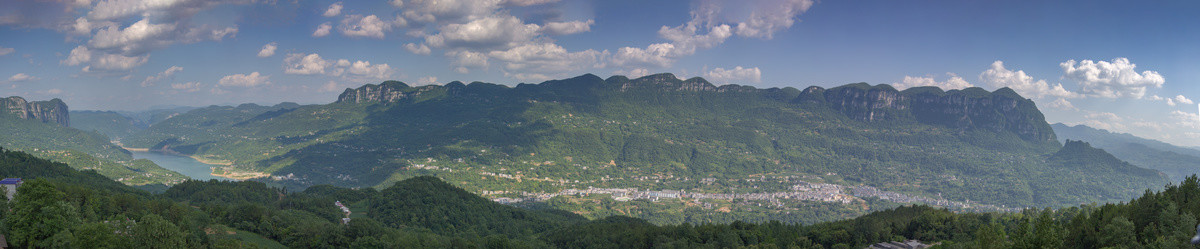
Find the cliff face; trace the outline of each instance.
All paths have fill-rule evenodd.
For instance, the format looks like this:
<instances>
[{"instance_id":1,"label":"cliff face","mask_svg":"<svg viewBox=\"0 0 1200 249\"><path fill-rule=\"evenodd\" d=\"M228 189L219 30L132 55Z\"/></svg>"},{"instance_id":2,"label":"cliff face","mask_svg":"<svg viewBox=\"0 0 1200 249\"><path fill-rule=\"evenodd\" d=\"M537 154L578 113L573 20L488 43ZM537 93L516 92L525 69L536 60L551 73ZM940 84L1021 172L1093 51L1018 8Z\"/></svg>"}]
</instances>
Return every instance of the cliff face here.
<instances>
[{"instance_id":1,"label":"cliff face","mask_svg":"<svg viewBox=\"0 0 1200 249\"><path fill-rule=\"evenodd\" d=\"M337 103L355 103L378 102L391 103L403 99L408 98L410 94L403 91L411 88L408 85L398 81L387 81L378 85L370 84L365 85L356 89L346 89L338 98Z\"/></svg>"},{"instance_id":2,"label":"cliff face","mask_svg":"<svg viewBox=\"0 0 1200 249\"><path fill-rule=\"evenodd\" d=\"M648 94L671 92L697 92L755 94L780 101L829 107L853 119L866 122L877 122L893 120L912 120L922 123L940 125L961 130L986 130L995 132L1010 131L1027 141L1056 141L1053 131L1033 102L1006 88L991 92L979 88L945 91L935 87L918 87L900 91L886 84L872 86L866 83L857 83L826 89L815 86L800 91L793 88L759 89L751 86L729 85L716 86L702 78L696 77L682 81L673 74L663 73L632 79L622 76L615 76L602 80L597 76L589 74L569 79L549 81L538 84L521 84L514 88L499 85L476 82L469 85L453 82L440 87L436 85L412 87L397 81L388 81L378 85L368 84L356 89L348 89L338 97L338 103L392 103L406 101L419 101L440 96L506 95L527 97L534 99L545 95L572 101L595 100L596 91L609 91Z\"/></svg>"},{"instance_id":3,"label":"cliff face","mask_svg":"<svg viewBox=\"0 0 1200 249\"><path fill-rule=\"evenodd\" d=\"M1026 140L1035 141L1052 141L1056 139L1053 131L1033 102L1022 97L1010 89L1003 88L991 93L978 87L945 92L935 87L919 87L898 91L887 85L870 86L864 82L827 89L816 87L808 87L792 102L814 104L822 104L839 111L853 119L868 122L900 119L906 117L913 117L917 122L940 125L963 130L980 129L999 132L1006 131L1014 133Z\"/></svg>"},{"instance_id":4,"label":"cliff face","mask_svg":"<svg viewBox=\"0 0 1200 249\"><path fill-rule=\"evenodd\" d=\"M63 126L69 126L69 113L67 105L61 100L56 98L48 101L38 101L30 102L20 97L13 96L6 98L0 99L0 104L7 113L13 114L22 119L38 120L45 123L54 123Z\"/></svg>"}]
</instances>

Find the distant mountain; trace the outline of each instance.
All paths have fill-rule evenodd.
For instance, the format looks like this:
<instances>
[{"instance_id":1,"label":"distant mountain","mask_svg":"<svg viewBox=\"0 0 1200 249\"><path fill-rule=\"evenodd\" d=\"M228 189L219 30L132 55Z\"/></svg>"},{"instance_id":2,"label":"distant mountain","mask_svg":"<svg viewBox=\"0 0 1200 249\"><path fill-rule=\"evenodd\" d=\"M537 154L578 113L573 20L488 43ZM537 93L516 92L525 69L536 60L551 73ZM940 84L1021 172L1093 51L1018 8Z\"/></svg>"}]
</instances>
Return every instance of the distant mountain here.
<instances>
[{"instance_id":1,"label":"distant mountain","mask_svg":"<svg viewBox=\"0 0 1200 249\"><path fill-rule=\"evenodd\" d=\"M259 179L298 188L321 184L355 187L386 187L397 181L423 175L436 175L459 187L493 198L534 199L556 197L550 202L592 215L627 212L614 210L624 202L605 203L584 195L563 195L561 191L607 188L683 191L689 193L769 193L806 189L808 182L836 184L846 202L830 201L837 212L802 211L811 218L838 213L863 213L881 203L867 197L852 196L851 187L868 186L909 196L966 203L1017 206L1055 206L1091 202L1124 201L1148 188L1158 188L1167 182L1166 176L1114 166L1095 174L1081 174L1095 165L1077 164L1074 157L1102 157L1106 152L1055 154L1064 148L1033 102L1006 88L991 92L977 88L949 91L928 87L898 91L887 85L852 84L833 88L759 88L736 85L716 86L699 77L683 80L667 73L632 79L616 76L605 79L589 74L574 78L508 86L478 82L413 87L396 80L345 90L334 104L210 106L179 114L121 141L129 146L164 149L232 163L222 171L270 174ZM661 204L661 211L642 205L642 213L669 212L682 216L720 213L724 206L737 215L759 212L795 217L802 210L818 210L799 200L771 199L756 203L709 202L710 210L696 203Z\"/></svg>"},{"instance_id":2,"label":"distant mountain","mask_svg":"<svg viewBox=\"0 0 1200 249\"><path fill-rule=\"evenodd\" d=\"M1172 145L1164 142L1139 137L1126 133L1115 133L1082 125L1070 126L1061 123L1051 125L1060 139L1082 140L1103 149L1120 159L1141 167L1161 171L1167 174L1174 181L1181 181L1185 177L1194 174L1200 174L1200 150Z\"/></svg>"},{"instance_id":3,"label":"distant mountain","mask_svg":"<svg viewBox=\"0 0 1200 249\"><path fill-rule=\"evenodd\" d=\"M119 140L122 138L129 136L146 128L141 122L125 116L117 112L109 111L71 111L70 116L74 118L74 128L86 131L94 131L107 136L114 140Z\"/></svg>"},{"instance_id":4,"label":"distant mountain","mask_svg":"<svg viewBox=\"0 0 1200 249\"><path fill-rule=\"evenodd\" d=\"M163 168L151 161L142 159L135 160L129 152L110 142L110 138L99 133L68 127L62 124L70 119L66 104L56 99L50 101L28 102L25 114L12 112L0 114L0 147L12 150L22 151L40 157L68 164L78 169L92 169L105 176L129 185L170 184L180 182L187 178L178 173ZM25 101L17 96L7 99Z\"/></svg>"}]
</instances>

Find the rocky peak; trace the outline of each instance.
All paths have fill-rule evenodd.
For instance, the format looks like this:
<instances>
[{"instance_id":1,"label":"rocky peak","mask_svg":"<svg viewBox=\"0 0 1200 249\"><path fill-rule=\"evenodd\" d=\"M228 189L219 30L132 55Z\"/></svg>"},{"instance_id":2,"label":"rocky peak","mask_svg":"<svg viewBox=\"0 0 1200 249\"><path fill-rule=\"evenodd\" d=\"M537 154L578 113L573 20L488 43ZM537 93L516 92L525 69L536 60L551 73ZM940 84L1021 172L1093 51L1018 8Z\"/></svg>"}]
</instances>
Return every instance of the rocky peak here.
<instances>
[{"instance_id":1,"label":"rocky peak","mask_svg":"<svg viewBox=\"0 0 1200 249\"><path fill-rule=\"evenodd\" d=\"M980 129L999 132L1004 131L1012 132L1024 139L1032 141L1055 141L1056 138L1050 126L1046 123L1043 115L1032 101L1024 98L1009 88L1001 88L992 93L980 88L944 91L936 87L913 87L900 92L886 84L872 86L864 82L827 89L815 86L804 89L792 103L822 104L840 112L853 119L866 122L873 122L910 117L921 123L934 124L962 130Z\"/></svg>"},{"instance_id":2,"label":"rocky peak","mask_svg":"<svg viewBox=\"0 0 1200 249\"><path fill-rule=\"evenodd\" d=\"M20 97L13 96L6 98L0 99L0 104L7 113L13 114L20 118L40 121L44 123L52 123L64 126L69 126L69 113L67 105L61 100L56 98L48 101L38 101L30 102Z\"/></svg>"},{"instance_id":3,"label":"rocky peak","mask_svg":"<svg viewBox=\"0 0 1200 249\"><path fill-rule=\"evenodd\" d=\"M347 88L342 94L340 94L336 103L356 103L379 102L388 103L403 99L410 97L406 90L412 89L409 85L398 81L386 81L378 85L372 84L367 84L356 89Z\"/></svg>"}]
</instances>

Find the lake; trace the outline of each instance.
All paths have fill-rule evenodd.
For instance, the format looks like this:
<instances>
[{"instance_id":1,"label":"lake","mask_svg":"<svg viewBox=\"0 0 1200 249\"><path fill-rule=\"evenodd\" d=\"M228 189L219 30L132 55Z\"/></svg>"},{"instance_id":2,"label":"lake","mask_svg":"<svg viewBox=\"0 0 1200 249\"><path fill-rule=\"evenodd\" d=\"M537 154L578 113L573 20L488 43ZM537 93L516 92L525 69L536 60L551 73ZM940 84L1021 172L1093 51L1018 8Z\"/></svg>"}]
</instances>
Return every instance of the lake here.
<instances>
[{"instance_id":1,"label":"lake","mask_svg":"<svg viewBox=\"0 0 1200 249\"><path fill-rule=\"evenodd\" d=\"M137 159L149 159L162 167L185 175L193 179L200 180L218 179L221 180L232 180L232 179L211 175L212 171L211 167L216 166L202 163L190 157L164 153L151 151L133 151L131 150L133 157Z\"/></svg>"}]
</instances>

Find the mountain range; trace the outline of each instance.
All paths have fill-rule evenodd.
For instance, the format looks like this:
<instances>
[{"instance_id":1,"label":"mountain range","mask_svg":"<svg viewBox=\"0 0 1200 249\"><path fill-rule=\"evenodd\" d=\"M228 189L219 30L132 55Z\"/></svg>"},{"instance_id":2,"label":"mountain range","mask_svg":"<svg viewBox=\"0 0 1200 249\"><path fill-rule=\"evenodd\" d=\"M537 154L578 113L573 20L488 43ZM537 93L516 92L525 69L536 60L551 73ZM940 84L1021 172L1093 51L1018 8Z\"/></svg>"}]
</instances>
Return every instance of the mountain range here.
<instances>
[{"instance_id":1,"label":"mountain range","mask_svg":"<svg viewBox=\"0 0 1200 249\"><path fill-rule=\"evenodd\" d=\"M1122 201L1167 182L1167 175L1133 166L1085 143L1063 143L1033 102L1006 88L991 92L978 88L945 91L931 86L897 90L887 85L851 84L827 89L819 87L762 89L737 85L716 86L702 78L680 79L668 73L630 79L619 75L605 79L589 74L567 79L509 86L479 82L413 86L394 80L345 90L334 103L314 105L286 103L270 106L248 104L162 111L158 122L100 112L80 113L74 125L117 137L125 147L170 151L221 164L213 173L228 177L263 181L297 190L320 184L383 188L403 179L432 174L466 190L497 200L563 208L591 218L625 214L663 223L785 219L794 223L847 218L903 203L926 203L970 210L1004 210L1009 207L1050 206Z\"/></svg>"}]
</instances>

